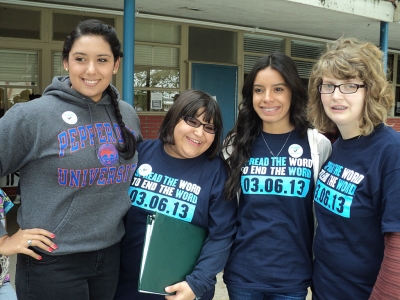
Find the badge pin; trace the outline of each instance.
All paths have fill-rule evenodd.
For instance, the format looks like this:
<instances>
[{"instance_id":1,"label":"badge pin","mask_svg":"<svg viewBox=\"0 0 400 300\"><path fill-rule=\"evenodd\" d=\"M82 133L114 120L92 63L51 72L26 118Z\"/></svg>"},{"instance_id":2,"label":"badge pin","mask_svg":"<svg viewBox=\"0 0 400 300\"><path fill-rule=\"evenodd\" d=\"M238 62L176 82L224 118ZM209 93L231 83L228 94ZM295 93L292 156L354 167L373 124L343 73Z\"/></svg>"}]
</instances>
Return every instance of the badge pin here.
<instances>
[{"instance_id":1,"label":"badge pin","mask_svg":"<svg viewBox=\"0 0 400 300\"><path fill-rule=\"evenodd\" d=\"M290 144L288 151L290 156L297 158L301 157L303 153L303 149L300 145L296 144L292 144L291 146Z\"/></svg>"},{"instance_id":2,"label":"badge pin","mask_svg":"<svg viewBox=\"0 0 400 300\"><path fill-rule=\"evenodd\" d=\"M76 124L78 120L78 119L75 113L71 111L67 111L62 114L62 119L68 124Z\"/></svg>"},{"instance_id":3,"label":"badge pin","mask_svg":"<svg viewBox=\"0 0 400 300\"><path fill-rule=\"evenodd\" d=\"M147 164L143 164L141 165L140 165L138 169L138 173L142 176L146 176L150 174L152 172L152 168L151 165Z\"/></svg>"}]
</instances>

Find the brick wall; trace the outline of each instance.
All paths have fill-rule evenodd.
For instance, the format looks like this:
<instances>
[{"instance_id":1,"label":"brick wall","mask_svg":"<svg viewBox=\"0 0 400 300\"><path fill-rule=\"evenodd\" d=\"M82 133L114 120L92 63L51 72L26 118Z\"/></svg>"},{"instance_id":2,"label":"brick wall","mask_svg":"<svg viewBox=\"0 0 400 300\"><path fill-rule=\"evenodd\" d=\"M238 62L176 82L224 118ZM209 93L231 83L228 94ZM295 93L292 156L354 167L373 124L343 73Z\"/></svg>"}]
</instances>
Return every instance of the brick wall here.
<instances>
[{"instance_id":1,"label":"brick wall","mask_svg":"<svg viewBox=\"0 0 400 300\"><path fill-rule=\"evenodd\" d=\"M158 137L158 131L161 124L165 116L163 115L139 115L141 130L144 140L151 139L157 139Z\"/></svg>"},{"instance_id":2,"label":"brick wall","mask_svg":"<svg viewBox=\"0 0 400 300\"><path fill-rule=\"evenodd\" d=\"M399 132L400 132L400 118L396 117L398 118L391 117L393 118L388 118L386 123L388 124L386 125L392 126L394 130L395 130Z\"/></svg>"}]
</instances>

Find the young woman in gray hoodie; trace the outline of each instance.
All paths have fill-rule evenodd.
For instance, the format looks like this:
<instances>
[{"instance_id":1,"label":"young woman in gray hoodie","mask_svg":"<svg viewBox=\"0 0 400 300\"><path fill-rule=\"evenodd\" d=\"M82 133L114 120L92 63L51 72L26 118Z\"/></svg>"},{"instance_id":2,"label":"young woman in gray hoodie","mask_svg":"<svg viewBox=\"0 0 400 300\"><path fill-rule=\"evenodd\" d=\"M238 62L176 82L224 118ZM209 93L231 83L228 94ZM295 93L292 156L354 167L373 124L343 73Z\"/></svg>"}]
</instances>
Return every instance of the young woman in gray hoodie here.
<instances>
[{"instance_id":1,"label":"young woman in gray hoodie","mask_svg":"<svg viewBox=\"0 0 400 300\"><path fill-rule=\"evenodd\" d=\"M120 255L120 240L124 234L123 217L131 205L127 192L137 161L136 144L141 138L138 116L132 106L120 100L117 90L110 84L113 74L117 73L122 55L120 43L113 28L97 20L87 20L79 24L65 40L62 54L64 66L69 73L68 77L55 77L51 85L46 88L41 98L26 103L14 105L0 120L0 177L20 169L21 196L24 200L18 212L18 223L21 229L11 237L0 225L0 253L6 255L17 254L16 287L18 299L81 299L113 299L118 278Z\"/></svg>"}]
</instances>

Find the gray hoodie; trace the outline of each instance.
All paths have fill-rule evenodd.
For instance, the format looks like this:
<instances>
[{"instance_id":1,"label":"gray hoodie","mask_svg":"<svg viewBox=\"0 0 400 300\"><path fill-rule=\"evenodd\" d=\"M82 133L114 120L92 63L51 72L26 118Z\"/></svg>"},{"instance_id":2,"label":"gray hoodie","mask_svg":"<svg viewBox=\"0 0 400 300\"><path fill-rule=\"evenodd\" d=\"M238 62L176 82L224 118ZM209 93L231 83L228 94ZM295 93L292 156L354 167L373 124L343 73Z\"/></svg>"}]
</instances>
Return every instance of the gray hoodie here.
<instances>
[{"instance_id":1,"label":"gray hoodie","mask_svg":"<svg viewBox=\"0 0 400 300\"><path fill-rule=\"evenodd\" d=\"M116 150L115 145L122 140L120 130L116 120L114 107L106 93L98 103L72 89L69 77L55 77L51 85L46 88L42 97L29 102L15 105L0 119L0 177L20 169L21 198L22 203L18 213L18 223L22 229L43 228L57 235L53 240L59 248L52 254L57 255L98 250L113 245L121 239L124 233L123 217L132 204L127 194L129 183L137 164L137 154L130 160L123 159ZM134 133L138 140L142 139L139 128L139 119L133 107L124 101L119 101L119 106L125 125ZM0 236L6 234L5 228L0 225Z\"/></svg>"}]
</instances>

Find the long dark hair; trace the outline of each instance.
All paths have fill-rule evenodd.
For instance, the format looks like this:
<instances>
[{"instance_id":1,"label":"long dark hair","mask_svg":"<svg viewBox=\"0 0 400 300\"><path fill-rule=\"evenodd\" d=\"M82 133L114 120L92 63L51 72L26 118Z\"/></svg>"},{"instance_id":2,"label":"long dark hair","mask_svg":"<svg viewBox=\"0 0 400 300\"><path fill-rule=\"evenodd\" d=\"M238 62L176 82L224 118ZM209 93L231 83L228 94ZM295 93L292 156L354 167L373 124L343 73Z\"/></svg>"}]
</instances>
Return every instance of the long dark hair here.
<instances>
[{"instance_id":1,"label":"long dark hair","mask_svg":"<svg viewBox=\"0 0 400 300\"><path fill-rule=\"evenodd\" d=\"M291 91L292 96L289 114L290 114L289 120L301 137L305 135L310 125L305 116L305 110L307 98L305 88L298 74L296 65L292 59L283 53L276 52L276 53L263 57L254 65L244 82L242 90L242 101L239 106L239 111L238 118L233 128L228 134L223 146L225 151L230 155L227 162L230 167L229 170L230 175L225 186L225 195L226 199L232 199L240 188L241 169L247 162L250 157L251 151L251 147L257 136L262 132L263 126L263 122L257 114L253 107L253 85L258 72L269 67L277 71L281 74ZM234 148L230 152L230 146Z\"/></svg>"},{"instance_id":2,"label":"long dark hair","mask_svg":"<svg viewBox=\"0 0 400 300\"><path fill-rule=\"evenodd\" d=\"M75 29L66 38L63 47L62 55L63 61L68 61L70 51L76 40L83 36L93 35L102 37L110 46L114 59L114 64L120 57L124 57L121 48L121 44L117 37L115 29L111 26L99 20L91 19L79 23ZM126 159L130 159L135 155L137 142L135 136L129 129L125 127L125 123L123 122L121 113L119 108L117 96L110 84L106 89L106 91L110 97L115 110L115 115L125 143L117 145L117 148L121 156Z\"/></svg>"},{"instance_id":3,"label":"long dark hair","mask_svg":"<svg viewBox=\"0 0 400 300\"><path fill-rule=\"evenodd\" d=\"M159 138L163 143L174 144L174 132L176 124L181 120L183 116L197 117L198 110L203 108L202 115L204 115L204 121L209 122L212 120L216 130L214 141L211 145L205 152L208 156L209 159L214 158L219 152L221 144L223 127L221 111L217 103L208 93L197 90L187 90L178 97L167 113L159 129Z\"/></svg>"}]
</instances>

